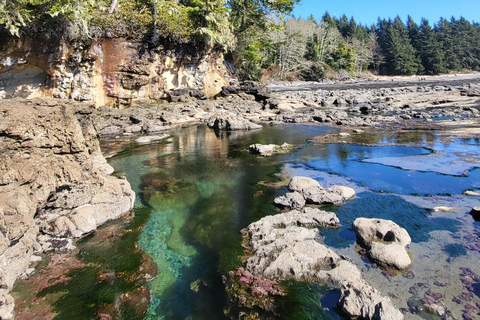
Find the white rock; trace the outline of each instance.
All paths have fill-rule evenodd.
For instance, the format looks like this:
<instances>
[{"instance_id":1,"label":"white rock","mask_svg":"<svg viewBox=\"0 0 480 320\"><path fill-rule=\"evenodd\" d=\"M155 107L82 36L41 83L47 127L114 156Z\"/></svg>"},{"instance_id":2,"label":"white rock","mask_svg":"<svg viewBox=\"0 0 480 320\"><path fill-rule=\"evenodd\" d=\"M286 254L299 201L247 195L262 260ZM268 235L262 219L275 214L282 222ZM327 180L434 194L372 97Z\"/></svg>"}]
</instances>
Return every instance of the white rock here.
<instances>
[{"instance_id":1,"label":"white rock","mask_svg":"<svg viewBox=\"0 0 480 320\"><path fill-rule=\"evenodd\" d=\"M95 230L97 226L95 219L95 210L94 206L90 205L86 205L75 209L73 214L70 215L70 218L78 231L72 235L79 237L84 234Z\"/></svg>"},{"instance_id":2,"label":"white rock","mask_svg":"<svg viewBox=\"0 0 480 320\"><path fill-rule=\"evenodd\" d=\"M291 146L291 145L287 143L283 143L282 145L268 144L269 145L257 144L250 145L248 149L250 153L265 156L270 156L274 154L275 153L284 153L288 151Z\"/></svg>"},{"instance_id":3,"label":"white rock","mask_svg":"<svg viewBox=\"0 0 480 320\"><path fill-rule=\"evenodd\" d=\"M391 220L376 219L358 218L353 223L353 229L356 234L358 244L368 250L369 257L375 262L385 266L394 267L400 269L405 269L411 264L411 260L405 247L411 243L411 239L407 231L399 226Z\"/></svg>"},{"instance_id":4,"label":"white rock","mask_svg":"<svg viewBox=\"0 0 480 320\"><path fill-rule=\"evenodd\" d=\"M8 292L6 289L0 289L0 319L5 320L15 319L14 318L14 309L15 303L13 298Z\"/></svg>"},{"instance_id":5,"label":"white rock","mask_svg":"<svg viewBox=\"0 0 480 320\"><path fill-rule=\"evenodd\" d=\"M302 195L298 192L293 192L283 195L285 196L280 196L274 199L274 203L277 205L294 209L300 209L300 210L304 207L306 203L305 200Z\"/></svg>"},{"instance_id":6,"label":"white rock","mask_svg":"<svg viewBox=\"0 0 480 320\"><path fill-rule=\"evenodd\" d=\"M457 208L453 207L443 206L436 206L438 207L434 207L433 210L435 212L442 212L446 213L451 212L455 212Z\"/></svg>"},{"instance_id":7,"label":"white rock","mask_svg":"<svg viewBox=\"0 0 480 320\"><path fill-rule=\"evenodd\" d=\"M473 191L469 190L465 191L462 193L467 196L478 197L480 197L480 193L478 192Z\"/></svg>"},{"instance_id":8,"label":"white rock","mask_svg":"<svg viewBox=\"0 0 480 320\"><path fill-rule=\"evenodd\" d=\"M343 186L333 186L326 188L322 187L319 182L311 178L305 177L297 176L292 178L288 186L291 191L296 191L300 193L305 199L307 203L317 204L330 203L336 205L342 204L356 196L355 195L355 191L351 188Z\"/></svg>"},{"instance_id":9,"label":"white rock","mask_svg":"<svg viewBox=\"0 0 480 320\"><path fill-rule=\"evenodd\" d=\"M168 138L171 136L168 134L161 134L163 135L146 136L140 137L135 140L138 143L144 144L163 140Z\"/></svg>"},{"instance_id":10,"label":"white rock","mask_svg":"<svg viewBox=\"0 0 480 320\"><path fill-rule=\"evenodd\" d=\"M360 271L353 263L342 258L334 251L318 241L318 230L313 228L329 226L330 227L338 227L339 221L335 214L308 207L301 211L295 210L273 216L268 216L248 226L247 230L250 237L250 244L253 254L246 260L246 269L255 275L264 277L284 280L286 279L305 280L321 284L327 284L341 289L341 297L339 304L343 311L353 318L360 317L367 319L402 320L404 316L394 307L389 298L384 297L363 279Z\"/></svg>"}]
</instances>

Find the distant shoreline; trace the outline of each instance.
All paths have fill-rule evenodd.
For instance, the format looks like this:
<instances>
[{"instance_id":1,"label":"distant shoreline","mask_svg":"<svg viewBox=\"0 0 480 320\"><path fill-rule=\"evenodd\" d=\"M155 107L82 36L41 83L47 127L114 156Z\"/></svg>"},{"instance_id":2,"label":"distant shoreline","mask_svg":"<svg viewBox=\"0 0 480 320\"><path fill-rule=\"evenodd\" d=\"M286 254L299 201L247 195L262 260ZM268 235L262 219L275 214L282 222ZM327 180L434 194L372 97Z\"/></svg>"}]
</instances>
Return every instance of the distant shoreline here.
<instances>
[{"instance_id":1,"label":"distant shoreline","mask_svg":"<svg viewBox=\"0 0 480 320\"><path fill-rule=\"evenodd\" d=\"M471 73L466 73L446 74L431 76L418 75L408 76L374 76L370 78L355 79L344 81L337 81L327 80L324 82L318 82L296 81L292 82L280 81L272 81L266 85L272 92L289 91L312 90L336 90L359 89L374 89L400 87L407 87L421 85L434 85L438 84L445 85L460 85L471 82L480 82L480 72L473 72Z\"/></svg>"}]
</instances>

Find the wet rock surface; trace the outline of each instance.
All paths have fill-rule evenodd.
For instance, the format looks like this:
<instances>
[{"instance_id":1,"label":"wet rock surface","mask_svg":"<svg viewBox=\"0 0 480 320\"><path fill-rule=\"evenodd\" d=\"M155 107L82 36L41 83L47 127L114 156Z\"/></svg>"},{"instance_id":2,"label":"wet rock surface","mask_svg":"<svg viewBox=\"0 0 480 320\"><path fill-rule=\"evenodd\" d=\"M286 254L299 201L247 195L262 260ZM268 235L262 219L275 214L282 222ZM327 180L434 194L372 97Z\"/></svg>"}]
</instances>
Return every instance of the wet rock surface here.
<instances>
[{"instance_id":1,"label":"wet rock surface","mask_svg":"<svg viewBox=\"0 0 480 320\"><path fill-rule=\"evenodd\" d=\"M142 144L146 143L150 143L164 140L170 137L170 135L168 134L164 134L162 135L146 136L140 137L135 140L135 142Z\"/></svg>"},{"instance_id":2,"label":"wet rock surface","mask_svg":"<svg viewBox=\"0 0 480 320\"><path fill-rule=\"evenodd\" d=\"M89 118L92 110L87 106L77 106L79 110L60 100L7 100L0 103L0 131L1 149L0 164L0 270L0 287L5 288L7 292L12 289L14 281L26 272L33 255L44 251L44 245L50 238L66 238L79 237L94 230L106 221L117 218L132 209L135 196L128 181L111 176L113 169L101 155L95 130ZM0 306L4 319L9 319L8 315L11 309L8 296L2 290L2 295L7 303ZM39 233L47 236L38 238Z\"/></svg>"}]
</instances>

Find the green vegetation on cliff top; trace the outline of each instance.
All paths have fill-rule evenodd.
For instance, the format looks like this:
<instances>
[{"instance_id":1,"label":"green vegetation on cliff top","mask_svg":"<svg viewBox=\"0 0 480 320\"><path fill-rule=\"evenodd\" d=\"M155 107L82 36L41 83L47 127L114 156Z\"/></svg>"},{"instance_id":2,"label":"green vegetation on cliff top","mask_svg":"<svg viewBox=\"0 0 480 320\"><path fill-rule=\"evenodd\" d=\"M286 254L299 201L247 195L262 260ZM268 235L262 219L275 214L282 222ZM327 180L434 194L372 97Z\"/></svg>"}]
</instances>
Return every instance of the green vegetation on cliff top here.
<instances>
[{"instance_id":1,"label":"green vegetation on cliff top","mask_svg":"<svg viewBox=\"0 0 480 320\"><path fill-rule=\"evenodd\" d=\"M223 49L234 63L237 74L242 79L256 80L272 78L286 80L316 80L333 77L342 78L358 76L367 71L379 74L403 75L424 74L436 74L454 71L480 70L480 24L461 18L448 20L441 18L433 26L423 18L419 25L409 17L405 23L398 16L394 19L379 19L377 24L369 27L357 24L353 17L349 18L344 15L339 18L333 17L326 13L319 21L313 18L299 19L286 17L301 0L86 0L0 0L0 29L18 37L42 34L54 38L88 41L92 39L122 37L155 45L171 44L173 48L180 44L190 44L199 49L207 47Z\"/></svg>"}]
</instances>

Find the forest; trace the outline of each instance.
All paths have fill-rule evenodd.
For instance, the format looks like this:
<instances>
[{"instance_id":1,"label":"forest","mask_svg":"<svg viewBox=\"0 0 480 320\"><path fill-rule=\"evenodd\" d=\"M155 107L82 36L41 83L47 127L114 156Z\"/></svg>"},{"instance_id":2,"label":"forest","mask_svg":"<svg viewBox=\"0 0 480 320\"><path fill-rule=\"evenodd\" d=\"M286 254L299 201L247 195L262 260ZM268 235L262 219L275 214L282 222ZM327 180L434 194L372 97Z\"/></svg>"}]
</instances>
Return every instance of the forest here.
<instances>
[{"instance_id":1,"label":"forest","mask_svg":"<svg viewBox=\"0 0 480 320\"><path fill-rule=\"evenodd\" d=\"M296 18L289 15L299 0L71 0L0 0L0 30L16 37L43 35L47 37L61 37L68 41L91 41L101 38L115 38L124 37L134 41L142 41L152 46L161 45L191 44L199 50L214 48L224 51L226 57L234 63L236 73L241 79L256 80L278 79L283 80L318 80L328 78L342 78L359 77L369 73L381 75L431 75L452 72L480 70L480 24L461 18L440 19L432 24L424 18L417 24L410 16L403 22L399 16L393 19L379 19L375 25L367 26L357 24L352 16L331 17L327 12L319 20L312 16L307 19Z\"/></svg>"}]
</instances>

